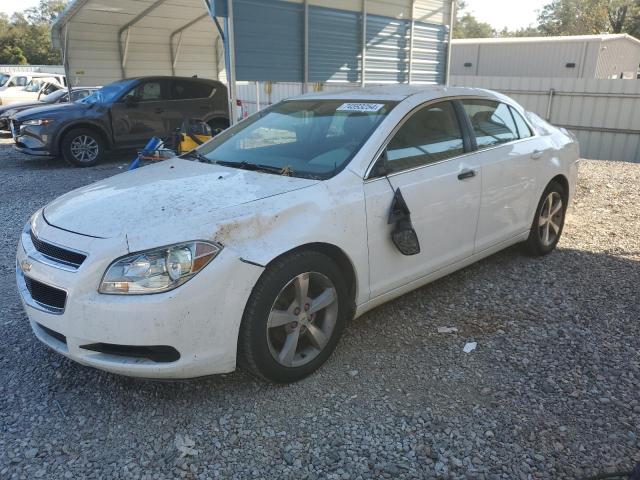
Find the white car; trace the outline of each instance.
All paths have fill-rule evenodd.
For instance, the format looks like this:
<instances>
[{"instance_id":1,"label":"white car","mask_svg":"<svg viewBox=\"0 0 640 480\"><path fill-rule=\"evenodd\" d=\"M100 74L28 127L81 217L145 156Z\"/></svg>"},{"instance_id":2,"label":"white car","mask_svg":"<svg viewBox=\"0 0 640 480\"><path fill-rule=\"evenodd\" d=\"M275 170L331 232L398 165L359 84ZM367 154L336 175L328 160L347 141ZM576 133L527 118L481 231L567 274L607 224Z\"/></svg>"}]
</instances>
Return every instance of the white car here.
<instances>
[{"instance_id":1,"label":"white car","mask_svg":"<svg viewBox=\"0 0 640 480\"><path fill-rule=\"evenodd\" d=\"M58 89L63 88L66 84L64 75L45 73L41 73L21 72L23 73L5 74L0 74L0 105L9 105L14 103L32 100L36 100L42 95L46 95Z\"/></svg>"},{"instance_id":2,"label":"white car","mask_svg":"<svg viewBox=\"0 0 640 480\"><path fill-rule=\"evenodd\" d=\"M293 382L320 368L333 351L347 321L383 303L521 241L532 255L549 254L560 240L566 209L576 189L578 145L571 133L553 127L503 95L479 89L394 86L306 96L278 103L243 121L187 155L116 176L66 194L35 213L23 231L17 255L17 283L35 335L54 350L82 364L126 375L156 378L186 378L233 371L237 364L272 382Z\"/></svg>"}]
</instances>

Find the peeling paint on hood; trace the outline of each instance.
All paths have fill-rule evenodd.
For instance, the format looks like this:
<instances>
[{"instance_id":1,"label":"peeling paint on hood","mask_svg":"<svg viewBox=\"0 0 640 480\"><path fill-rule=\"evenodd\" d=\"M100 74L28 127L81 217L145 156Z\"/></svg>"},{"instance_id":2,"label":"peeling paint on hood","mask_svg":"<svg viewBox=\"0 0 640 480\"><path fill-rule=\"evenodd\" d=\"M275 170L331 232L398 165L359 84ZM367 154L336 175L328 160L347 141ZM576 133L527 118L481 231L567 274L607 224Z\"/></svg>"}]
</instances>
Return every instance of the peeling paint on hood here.
<instances>
[{"instance_id":1,"label":"peeling paint on hood","mask_svg":"<svg viewBox=\"0 0 640 480\"><path fill-rule=\"evenodd\" d=\"M187 237L192 223L211 223L219 211L314 185L319 181L243 170L185 160L176 158L115 176L68 193L50 203L44 210L45 219L51 225L76 233L102 238L110 238L132 234L138 235L146 230L154 230L160 227L184 230Z\"/></svg>"}]
</instances>

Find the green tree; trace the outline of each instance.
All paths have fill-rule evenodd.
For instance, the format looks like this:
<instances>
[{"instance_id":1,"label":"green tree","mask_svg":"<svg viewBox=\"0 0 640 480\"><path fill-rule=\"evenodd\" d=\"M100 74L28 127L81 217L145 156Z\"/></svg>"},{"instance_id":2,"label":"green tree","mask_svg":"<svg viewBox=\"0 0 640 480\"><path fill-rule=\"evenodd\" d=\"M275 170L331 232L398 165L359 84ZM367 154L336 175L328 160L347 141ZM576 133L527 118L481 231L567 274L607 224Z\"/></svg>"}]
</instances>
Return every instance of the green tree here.
<instances>
[{"instance_id":1,"label":"green tree","mask_svg":"<svg viewBox=\"0 0 640 480\"><path fill-rule=\"evenodd\" d=\"M10 19L5 15L0 15L0 51L8 53L2 57L6 63L6 58L14 58L16 63L26 57L25 63L36 64L59 64L61 60L60 52L51 48L51 25L57 16L64 8L67 0L40 0L39 6L14 14ZM8 52L14 52L17 56L13 56ZM20 55L17 55L19 49Z\"/></svg>"},{"instance_id":2,"label":"green tree","mask_svg":"<svg viewBox=\"0 0 640 480\"><path fill-rule=\"evenodd\" d=\"M640 4L640 0L554 0L543 8L538 17L540 31L546 35L580 35L591 34L637 32L636 28Z\"/></svg>"},{"instance_id":3,"label":"green tree","mask_svg":"<svg viewBox=\"0 0 640 480\"><path fill-rule=\"evenodd\" d=\"M30 8L24 11L24 15L32 25L45 25L50 26L61 12L63 11L67 4L67 0L40 0L39 6Z\"/></svg>"},{"instance_id":4,"label":"green tree","mask_svg":"<svg viewBox=\"0 0 640 480\"><path fill-rule=\"evenodd\" d=\"M0 49L0 63L5 64L18 64L22 65L27 64L27 59L24 55L22 51L19 47L10 45L6 45Z\"/></svg>"},{"instance_id":5,"label":"green tree","mask_svg":"<svg viewBox=\"0 0 640 480\"><path fill-rule=\"evenodd\" d=\"M467 4L462 0L458 0L456 7L456 21L454 25L453 37L458 39L471 38L486 38L496 36L496 32L490 24L478 21L474 15L467 11L466 12Z\"/></svg>"}]
</instances>

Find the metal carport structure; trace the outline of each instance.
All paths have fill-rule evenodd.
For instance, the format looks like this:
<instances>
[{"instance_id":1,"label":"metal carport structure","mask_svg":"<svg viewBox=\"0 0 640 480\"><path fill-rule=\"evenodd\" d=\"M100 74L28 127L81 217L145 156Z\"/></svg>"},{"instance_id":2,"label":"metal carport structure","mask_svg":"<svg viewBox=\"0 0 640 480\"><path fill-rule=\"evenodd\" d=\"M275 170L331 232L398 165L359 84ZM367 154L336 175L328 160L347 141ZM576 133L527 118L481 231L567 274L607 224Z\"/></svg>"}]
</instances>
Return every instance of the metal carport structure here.
<instances>
[{"instance_id":1,"label":"metal carport structure","mask_svg":"<svg viewBox=\"0 0 640 480\"><path fill-rule=\"evenodd\" d=\"M149 75L197 76L220 79L230 85L230 100L234 102L237 82L266 82L270 90L273 82L286 82L300 85L302 92L312 85L318 90L325 85L346 86L388 83L446 83L450 37L454 0L73 0L55 22L52 31L53 41L63 52L65 68L71 85L103 85L122 78Z\"/></svg>"}]
</instances>

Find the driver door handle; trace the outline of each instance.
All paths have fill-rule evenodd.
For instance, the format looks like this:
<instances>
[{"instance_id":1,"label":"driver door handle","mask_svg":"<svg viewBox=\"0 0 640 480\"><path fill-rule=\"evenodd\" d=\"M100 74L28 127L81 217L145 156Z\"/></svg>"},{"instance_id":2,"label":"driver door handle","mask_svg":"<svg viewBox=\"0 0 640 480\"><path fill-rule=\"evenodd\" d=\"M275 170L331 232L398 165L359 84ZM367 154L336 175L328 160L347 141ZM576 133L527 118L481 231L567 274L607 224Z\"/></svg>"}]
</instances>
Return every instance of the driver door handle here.
<instances>
[{"instance_id":1,"label":"driver door handle","mask_svg":"<svg viewBox=\"0 0 640 480\"><path fill-rule=\"evenodd\" d=\"M463 180L475 177L476 173L475 170L469 169L464 169L458 176L458 180Z\"/></svg>"}]
</instances>

